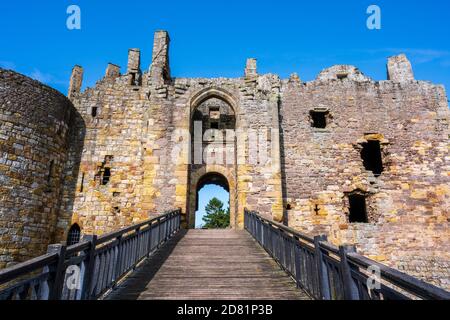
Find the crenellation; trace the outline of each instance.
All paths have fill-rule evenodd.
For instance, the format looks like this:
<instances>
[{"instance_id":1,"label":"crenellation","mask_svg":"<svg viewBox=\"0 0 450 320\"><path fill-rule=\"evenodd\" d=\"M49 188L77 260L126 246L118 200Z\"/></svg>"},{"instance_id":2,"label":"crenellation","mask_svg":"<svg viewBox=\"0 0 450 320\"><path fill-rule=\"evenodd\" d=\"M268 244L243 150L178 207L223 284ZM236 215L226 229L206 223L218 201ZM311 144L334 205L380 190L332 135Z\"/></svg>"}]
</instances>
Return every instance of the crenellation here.
<instances>
[{"instance_id":1,"label":"crenellation","mask_svg":"<svg viewBox=\"0 0 450 320\"><path fill-rule=\"evenodd\" d=\"M251 58L247 59L245 71L245 78L250 79L257 77L257 60L254 58Z\"/></svg>"},{"instance_id":2,"label":"crenellation","mask_svg":"<svg viewBox=\"0 0 450 320\"><path fill-rule=\"evenodd\" d=\"M110 63L109 63L106 70L105 77L108 80L113 80L120 76L120 66Z\"/></svg>"},{"instance_id":3,"label":"crenellation","mask_svg":"<svg viewBox=\"0 0 450 320\"><path fill-rule=\"evenodd\" d=\"M314 81L303 82L295 72L286 80L272 74L257 74L256 59L248 59L243 78L171 78L168 55L170 38L166 31L156 31L154 39L152 64L147 72L141 72L139 49L129 49L126 75L121 75L119 66L108 65L106 76L93 87L81 92L83 69L77 66L73 69L68 99L41 88L32 94L38 103L32 104L33 120L18 115L30 111L26 99L28 92L12 93L18 85L15 74L2 71L0 79L0 148L0 181L2 185L0 193L7 201L0 206L0 237L8 253L0 255L0 267L30 256L18 253L28 249L34 255L42 253L49 241L65 241L70 226L77 224L83 234L104 234L174 208L181 208L184 227L193 227L199 188L207 183L214 183L224 187L230 194L230 223L233 228L242 228L244 208L258 211L265 216L312 235L326 234L333 244L355 243L360 253L446 288L448 284L443 275L449 273L450 232L447 218L450 198L449 114L446 89L428 82L414 80L410 63L403 54L388 60L389 80L374 81L353 66L339 65L324 69ZM26 217L24 228L2 227L2 216ZM16 196L33 205L17 207L13 204ZM193 133L200 130L200 141ZM206 163L204 156L214 161Z\"/></svg>"},{"instance_id":4,"label":"crenellation","mask_svg":"<svg viewBox=\"0 0 450 320\"><path fill-rule=\"evenodd\" d=\"M168 33L165 31L156 31L154 36L154 40L152 56L152 61L150 71L150 79L154 84L159 85L168 82L171 78L169 62L169 47L170 39Z\"/></svg>"},{"instance_id":5,"label":"crenellation","mask_svg":"<svg viewBox=\"0 0 450 320\"><path fill-rule=\"evenodd\" d=\"M132 48L134 49L129 49L128 55L128 59L127 72L129 74L136 73L134 74L139 73L141 72L140 59L140 49Z\"/></svg>"},{"instance_id":6,"label":"crenellation","mask_svg":"<svg viewBox=\"0 0 450 320\"><path fill-rule=\"evenodd\" d=\"M83 79L83 67L77 65L73 68L71 76L68 94L69 99L80 93L82 85Z\"/></svg>"},{"instance_id":7,"label":"crenellation","mask_svg":"<svg viewBox=\"0 0 450 320\"><path fill-rule=\"evenodd\" d=\"M391 57L388 60L387 68L388 74L388 80L396 82L406 82L414 80L414 76L411 64L404 53L400 55Z\"/></svg>"}]
</instances>

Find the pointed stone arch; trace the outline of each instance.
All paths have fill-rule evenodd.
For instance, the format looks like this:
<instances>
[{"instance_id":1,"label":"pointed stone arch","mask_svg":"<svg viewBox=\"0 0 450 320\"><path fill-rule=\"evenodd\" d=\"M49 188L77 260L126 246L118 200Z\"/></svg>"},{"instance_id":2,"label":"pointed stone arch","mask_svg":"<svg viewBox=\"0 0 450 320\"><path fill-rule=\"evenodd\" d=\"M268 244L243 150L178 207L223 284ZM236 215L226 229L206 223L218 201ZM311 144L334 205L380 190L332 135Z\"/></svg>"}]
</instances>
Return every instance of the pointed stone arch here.
<instances>
[{"instance_id":1,"label":"pointed stone arch","mask_svg":"<svg viewBox=\"0 0 450 320\"><path fill-rule=\"evenodd\" d=\"M190 106L191 116L192 116L194 109L200 105L207 100L212 98L216 98L222 100L230 105L236 115L238 115L238 104L233 94L226 90L222 88L218 87L209 87L201 90L197 92L191 97L190 102Z\"/></svg>"}]
</instances>

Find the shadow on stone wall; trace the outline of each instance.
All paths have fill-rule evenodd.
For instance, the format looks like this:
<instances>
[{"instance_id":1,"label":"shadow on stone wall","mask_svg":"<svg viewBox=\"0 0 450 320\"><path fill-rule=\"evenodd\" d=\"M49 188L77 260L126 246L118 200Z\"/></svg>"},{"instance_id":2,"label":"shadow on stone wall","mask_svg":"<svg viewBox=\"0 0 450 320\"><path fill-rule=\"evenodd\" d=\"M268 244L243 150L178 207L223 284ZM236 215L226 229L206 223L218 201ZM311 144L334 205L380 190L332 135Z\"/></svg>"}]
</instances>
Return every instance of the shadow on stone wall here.
<instances>
[{"instance_id":1,"label":"shadow on stone wall","mask_svg":"<svg viewBox=\"0 0 450 320\"><path fill-rule=\"evenodd\" d=\"M76 194L81 190L77 190L79 177L81 160L84 146L84 141L86 133L86 126L85 121L80 113L73 107L73 111L70 116L69 132L67 141L68 151L68 155L63 176L62 178L63 190L60 196L61 201L60 210L54 233L52 237L53 242L57 243L66 241L68 231L73 223L78 223L77 218L73 216L73 211Z\"/></svg>"}]
</instances>

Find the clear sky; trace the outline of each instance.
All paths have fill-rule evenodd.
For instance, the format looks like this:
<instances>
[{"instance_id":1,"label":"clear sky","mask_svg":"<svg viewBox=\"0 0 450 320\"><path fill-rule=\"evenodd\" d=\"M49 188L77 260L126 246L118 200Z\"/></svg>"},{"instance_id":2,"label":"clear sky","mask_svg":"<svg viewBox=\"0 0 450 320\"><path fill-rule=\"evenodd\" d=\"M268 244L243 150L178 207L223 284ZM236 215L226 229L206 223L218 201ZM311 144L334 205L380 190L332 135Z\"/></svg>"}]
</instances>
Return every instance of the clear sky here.
<instances>
[{"instance_id":1,"label":"clear sky","mask_svg":"<svg viewBox=\"0 0 450 320\"><path fill-rule=\"evenodd\" d=\"M0 66L24 73L66 93L72 67L77 63L85 68L85 86L93 86L104 74L108 61L119 65L126 71L128 48L140 48L142 53L142 70L148 69L151 59L153 32L160 29L168 30L171 36L170 59L172 77L239 77L243 75L246 57L258 58L258 73L275 73L286 79L293 72L297 72L302 79L308 81L314 79L321 70L335 64L353 64L360 68L362 72L376 80L386 79L386 60L388 56L405 52L412 62L416 78L442 84L450 89L450 1L446 0L341 0L304 1L300 0L252 1L237 0L215 1L89 0L4 1L0 2ZM381 30L370 30L365 26L369 15L365 12L371 3L381 7ZM66 26L68 5L77 4L81 10L81 30L68 30ZM228 195L213 187L206 187L199 207L203 208L212 196L216 196L226 203Z\"/></svg>"},{"instance_id":2,"label":"clear sky","mask_svg":"<svg viewBox=\"0 0 450 320\"><path fill-rule=\"evenodd\" d=\"M229 194L226 190L219 186L215 185L205 185L199 192L199 209L196 213L196 222L195 224L196 228L200 228L205 222L201 219L205 214L205 208L209 201L214 197L215 197L224 203L224 209L226 210L229 206Z\"/></svg>"},{"instance_id":3,"label":"clear sky","mask_svg":"<svg viewBox=\"0 0 450 320\"><path fill-rule=\"evenodd\" d=\"M367 75L377 80L386 79L386 57L404 51L412 61L416 78L444 84L450 88L450 26L450 1L446 0L389 0L303 1L299 0L255 1L232 0L214 1L71 0L17 1L0 1L0 31L1 35L0 65L32 76L66 93L72 65L79 64L85 68L85 85L91 86L103 76L107 63L112 62L122 66L122 71L126 70L127 48L142 48L142 69L147 69L150 63L153 32L158 29L168 30L172 39L170 57L172 75L180 77L237 77L242 76L246 58L257 57L259 73L275 73L286 79L291 72L297 72L303 80L313 80L322 69L335 64L355 64ZM67 30L66 25L66 9L71 3L81 7L81 30ZM382 30L369 30L366 26L367 15L366 10L370 4L376 4L381 8Z\"/></svg>"}]
</instances>

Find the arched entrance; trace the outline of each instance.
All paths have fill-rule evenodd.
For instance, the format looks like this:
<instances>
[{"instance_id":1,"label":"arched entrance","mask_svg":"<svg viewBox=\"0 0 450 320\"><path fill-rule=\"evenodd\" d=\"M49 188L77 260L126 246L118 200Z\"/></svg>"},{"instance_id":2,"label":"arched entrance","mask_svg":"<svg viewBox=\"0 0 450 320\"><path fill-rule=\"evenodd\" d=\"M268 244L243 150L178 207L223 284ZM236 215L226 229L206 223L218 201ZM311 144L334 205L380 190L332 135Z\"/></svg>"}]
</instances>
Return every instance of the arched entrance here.
<instances>
[{"instance_id":1,"label":"arched entrance","mask_svg":"<svg viewBox=\"0 0 450 320\"><path fill-rule=\"evenodd\" d=\"M220 89L210 88L200 92L191 99L191 121L190 125L191 137L191 162L189 166L189 205L188 224L190 228L195 228L195 213L198 208L198 192L204 186L210 184L217 185L222 187L229 192L230 220L230 226L233 228L237 227L236 219L237 201L236 179L237 171L236 148L236 141L235 132L237 120L236 115L236 105L230 94Z\"/></svg>"},{"instance_id":2,"label":"arched entrance","mask_svg":"<svg viewBox=\"0 0 450 320\"><path fill-rule=\"evenodd\" d=\"M199 207L199 192L205 185L216 185L223 188L228 192L229 196L230 220L230 228L237 228L237 218L236 214L237 210L237 199L236 180L233 174L232 176L229 171L220 166L205 166L191 173L189 200L189 213L188 222L189 228L195 228L196 220L195 214Z\"/></svg>"},{"instance_id":3,"label":"arched entrance","mask_svg":"<svg viewBox=\"0 0 450 320\"><path fill-rule=\"evenodd\" d=\"M216 198L224 204L223 208L225 212L229 208L230 200L230 193L229 184L227 178L221 174L214 172L210 172L201 177L197 183L196 189L195 210L195 227L198 228L205 225L202 218L198 213L204 213L205 206L207 205L209 200ZM215 226L211 228L223 228L226 226ZM223 194L226 193L226 199L223 199ZM227 223L231 224L228 218ZM203 194L200 194L202 190Z\"/></svg>"}]
</instances>

